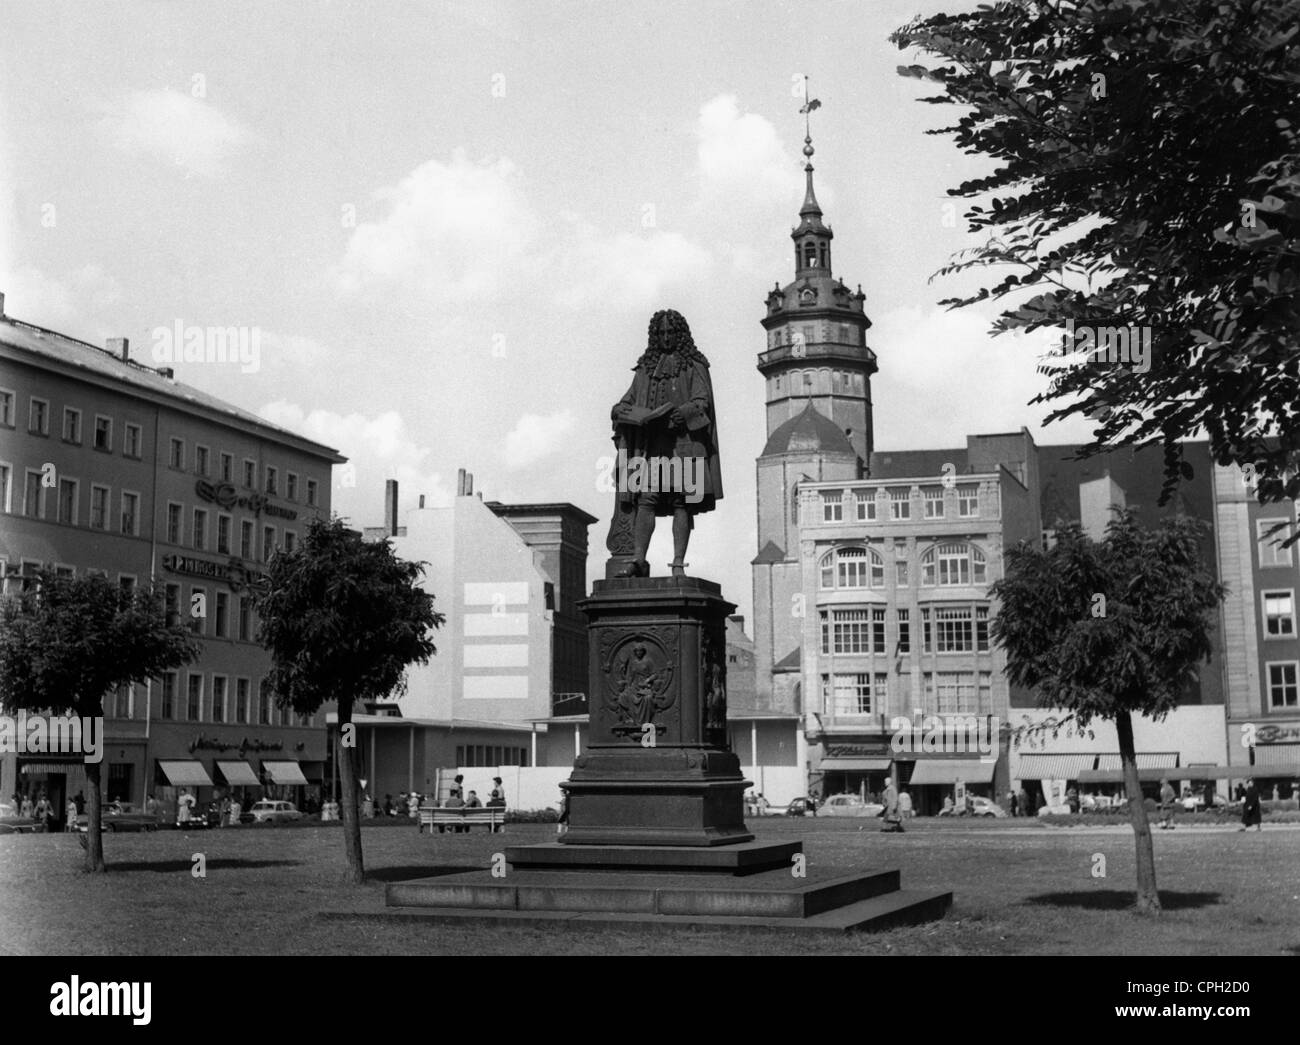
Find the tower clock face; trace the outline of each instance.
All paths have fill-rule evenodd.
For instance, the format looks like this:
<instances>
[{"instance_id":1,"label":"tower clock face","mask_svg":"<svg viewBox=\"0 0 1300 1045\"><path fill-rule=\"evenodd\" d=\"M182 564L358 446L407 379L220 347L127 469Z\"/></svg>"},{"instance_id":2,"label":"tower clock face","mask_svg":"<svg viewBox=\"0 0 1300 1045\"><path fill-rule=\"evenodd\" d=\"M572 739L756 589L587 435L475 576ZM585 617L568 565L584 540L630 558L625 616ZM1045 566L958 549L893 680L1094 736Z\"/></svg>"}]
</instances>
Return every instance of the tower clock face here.
<instances>
[{"instance_id":1,"label":"tower clock face","mask_svg":"<svg viewBox=\"0 0 1300 1045\"><path fill-rule=\"evenodd\" d=\"M810 288L802 291L801 296L801 300L805 302L812 302L815 298L815 292Z\"/></svg>"}]
</instances>

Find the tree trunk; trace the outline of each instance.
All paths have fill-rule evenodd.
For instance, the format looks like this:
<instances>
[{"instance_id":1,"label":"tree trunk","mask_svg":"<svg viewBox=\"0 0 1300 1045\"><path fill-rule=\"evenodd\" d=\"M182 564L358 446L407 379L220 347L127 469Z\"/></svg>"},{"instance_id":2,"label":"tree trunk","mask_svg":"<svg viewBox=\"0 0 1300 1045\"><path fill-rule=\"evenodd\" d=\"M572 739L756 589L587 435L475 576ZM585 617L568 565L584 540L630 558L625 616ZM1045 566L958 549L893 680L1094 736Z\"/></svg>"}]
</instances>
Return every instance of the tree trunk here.
<instances>
[{"instance_id":1,"label":"tree trunk","mask_svg":"<svg viewBox=\"0 0 1300 1045\"><path fill-rule=\"evenodd\" d=\"M360 885L365 880L360 831L356 761L356 736L352 734L350 744L343 744L352 718L352 700L340 700L338 704L338 723L340 740L338 761L341 781L342 797L340 804L347 864L345 879L349 884Z\"/></svg>"},{"instance_id":2,"label":"tree trunk","mask_svg":"<svg viewBox=\"0 0 1300 1045\"><path fill-rule=\"evenodd\" d=\"M102 816L101 762L86 763L85 769L89 793L87 797L87 826L85 868L87 872L105 872L106 868L103 851Z\"/></svg>"},{"instance_id":3,"label":"tree trunk","mask_svg":"<svg viewBox=\"0 0 1300 1045\"><path fill-rule=\"evenodd\" d=\"M1136 910L1143 914L1159 914L1161 907L1157 888L1152 839L1137 767L1131 713L1121 712L1115 717L1126 793L1128 797L1130 814L1135 837L1137 876Z\"/></svg>"}]
</instances>

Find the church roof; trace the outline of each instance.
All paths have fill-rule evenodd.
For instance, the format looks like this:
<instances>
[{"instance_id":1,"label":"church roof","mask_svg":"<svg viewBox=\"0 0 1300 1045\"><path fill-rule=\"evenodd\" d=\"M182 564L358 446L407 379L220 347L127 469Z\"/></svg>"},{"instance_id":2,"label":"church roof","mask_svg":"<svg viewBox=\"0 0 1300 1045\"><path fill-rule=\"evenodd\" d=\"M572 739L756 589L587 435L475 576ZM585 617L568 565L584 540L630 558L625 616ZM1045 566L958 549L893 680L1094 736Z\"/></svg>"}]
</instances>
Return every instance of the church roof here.
<instances>
[{"instance_id":1,"label":"church roof","mask_svg":"<svg viewBox=\"0 0 1300 1045\"><path fill-rule=\"evenodd\" d=\"M768 541L753 560L751 560L751 565L763 565L786 561L786 553L772 541Z\"/></svg>"},{"instance_id":2,"label":"church roof","mask_svg":"<svg viewBox=\"0 0 1300 1045\"><path fill-rule=\"evenodd\" d=\"M774 664L773 670L778 671L791 671L799 669L801 665L801 648L796 647L793 651L782 658Z\"/></svg>"},{"instance_id":3,"label":"church roof","mask_svg":"<svg viewBox=\"0 0 1300 1045\"><path fill-rule=\"evenodd\" d=\"M855 449L843 431L831 420L815 409L810 399L804 410L778 427L771 435L763 451L763 456L785 453L799 453L822 452L856 454Z\"/></svg>"}]
</instances>

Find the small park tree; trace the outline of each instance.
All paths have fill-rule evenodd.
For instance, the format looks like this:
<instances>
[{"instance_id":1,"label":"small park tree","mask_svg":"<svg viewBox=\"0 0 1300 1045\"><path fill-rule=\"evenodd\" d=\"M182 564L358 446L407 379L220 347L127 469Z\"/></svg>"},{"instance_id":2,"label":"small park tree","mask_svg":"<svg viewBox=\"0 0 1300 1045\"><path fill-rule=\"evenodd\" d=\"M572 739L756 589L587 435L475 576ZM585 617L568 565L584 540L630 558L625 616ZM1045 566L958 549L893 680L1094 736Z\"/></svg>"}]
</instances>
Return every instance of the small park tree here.
<instances>
[{"instance_id":1,"label":"small park tree","mask_svg":"<svg viewBox=\"0 0 1300 1045\"><path fill-rule=\"evenodd\" d=\"M336 704L339 735L339 767L343 792L341 804L348 880L355 885L365 881L359 822L355 730L352 719L355 704L385 697L401 684L407 665L426 662L436 651L430 632L444 622L444 615L433 609L433 597L418 586L423 564L398 559L388 541L369 542L336 520L314 520L299 547L273 556L267 576L254 591L254 604L260 619L258 639L270 652L274 661L267 681L279 704L301 714L313 714L329 701Z\"/></svg>"},{"instance_id":2,"label":"small park tree","mask_svg":"<svg viewBox=\"0 0 1300 1045\"><path fill-rule=\"evenodd\" d=\"M1036 689L1042 706L1069 709L1083 729L1095 717L1115 722L1136 850L1138 911L1151 914L1160 911L1151 837L1136 761L1132 715L1144 715L1158 721L1177 705L1185 686L1195 678L1197 663L1209 659L1213 612L1226 591L1203 566L1199 545L1206 524L1184 517L1173 518L1150 530L1139 527L1134 509L1117 510L1101 543L1093 542L1077 524L1058 531L1055 544L1045 551L1027 544L1008 550L1005 576L991 588L1001 607L990 628L995 642L1007 652L1007 675L1012 684Z\"/></svg>"},{"instance_id":3,"label":"small park tree","mask_svg":"<svg viewBox=\"0 0 1300 1045\"><path fill-rule=\"evenodd\" d=\"M119 687L141 683L192 661L199 655L199 644L183 621L169 621L161 593L154 589L125 589L101 575L64 576L42 569L23 593L4 599L0 607L0 705L6 713L22 711L97 719L102 743L103 696ZM89 793L86 869L93 872L106 870L101 834L102 810L101 763L88 761L85 768Z\"/></svg>"}]
</instances>

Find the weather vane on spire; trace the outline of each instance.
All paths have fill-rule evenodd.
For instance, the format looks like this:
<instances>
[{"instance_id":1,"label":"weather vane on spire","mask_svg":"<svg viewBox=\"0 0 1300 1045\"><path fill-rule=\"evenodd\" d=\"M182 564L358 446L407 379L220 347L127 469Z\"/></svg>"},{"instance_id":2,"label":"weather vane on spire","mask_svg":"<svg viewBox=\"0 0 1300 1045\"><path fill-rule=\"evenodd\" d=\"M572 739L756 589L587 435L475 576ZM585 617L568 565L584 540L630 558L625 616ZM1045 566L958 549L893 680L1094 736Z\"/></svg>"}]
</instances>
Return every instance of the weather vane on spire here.
<instances>
[{"instance_id":1,"label":"weather vane on spire","mask_svg":"<svg viewBox=\"0 0 1300 1045\"><path fill-rule=\"evenodd\" d=\"M810 78L804 73L803 80L803 96L805 100L804 105L799 109L800 113L805 115L805 126L806 134L803 152L806 158L806 169L811 171L811 157L815 153L811 143L810 122L810 113L821 107L821 101L810 97L808 83Z\"/></svg>"}]
</instances>

